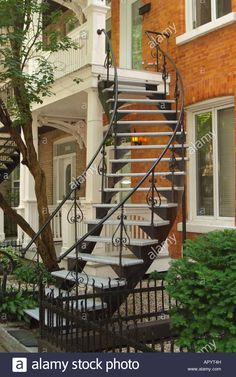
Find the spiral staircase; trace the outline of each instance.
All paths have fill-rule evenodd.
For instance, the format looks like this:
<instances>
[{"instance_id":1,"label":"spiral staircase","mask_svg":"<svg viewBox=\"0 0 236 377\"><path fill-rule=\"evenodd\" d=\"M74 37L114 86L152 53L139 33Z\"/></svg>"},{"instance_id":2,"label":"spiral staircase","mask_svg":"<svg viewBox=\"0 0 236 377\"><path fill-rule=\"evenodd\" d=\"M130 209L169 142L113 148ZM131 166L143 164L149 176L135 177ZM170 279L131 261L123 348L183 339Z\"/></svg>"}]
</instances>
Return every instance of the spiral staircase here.
<instances>
[{"instance_id":1,"label":"spiral staircase","mask_svg":"<svg viewBox=\"0 0 236 377\"><path fill-rule=\"evenodd\" d=\"M82 220L88 226L88 232L77 240L69 249L58 258L58 263L68 259L68 269L51 272L57 282L53 295L71 290L74 285L81 281L88 286L92 286L98 291L102 288L116 291L117 287L127 286L132 289L143 277L153 262L150 253L160 248L169 236L177 215L182 211L183 223L183 239L185 235L185 173L186 151L184 123L184 96L182 80L179 72L172 59L165 53L155 41L155 32L146 32L147 37L154 43L158 70L161 74L161 82L156 83L152 80L145 80L141 78L137 80L119 79L112 46L105 31L99 29L98 34L106 34L108 48L106 61L107 75L99 77L98 90L100 99L109 124L107 132L98 150L86 168L86 172L101 153L101 159L98 169L101 179L101 202L94 205L97 218ZM109 278L109 276L89 276L84 270L88 262L110 266L117 273L117 278ZM99 255L93 252L97 244L112 245L117 251L116 256ZM100 301L92 302L85 298L76 303L79 311L83 301L95 311L101 309ZM39 321L39 307L25 311L30 316ZM102 235L104 226L111 228L110 237ZM41 234L48 221L25 250L29 248ZM138 229L135 236L131 237L129 232L130 226ZM65 198L49 220L58 212L68 198ZM111 153L107 154L108 140L112 140ZM134 219L131 215L133 210L141 214ZM76 187L67 197L70 197L80 187ZM117 310L115 300L112 304Z\"/></svg>"},{"instance_id":2,"label":"spiral staircase","mask_svg":"<svg viewBox=\"0 0 236 377\"><path fill-rule=\"evenodd\" d=\"M8 179L10 175L19 164L20 162L20 154L18 149L16 145L12 140L10 136L10 135L5 132L4 128L0 128L0 183L5 182L3 181L9 180Z\"/></svg>"}]
</instances>

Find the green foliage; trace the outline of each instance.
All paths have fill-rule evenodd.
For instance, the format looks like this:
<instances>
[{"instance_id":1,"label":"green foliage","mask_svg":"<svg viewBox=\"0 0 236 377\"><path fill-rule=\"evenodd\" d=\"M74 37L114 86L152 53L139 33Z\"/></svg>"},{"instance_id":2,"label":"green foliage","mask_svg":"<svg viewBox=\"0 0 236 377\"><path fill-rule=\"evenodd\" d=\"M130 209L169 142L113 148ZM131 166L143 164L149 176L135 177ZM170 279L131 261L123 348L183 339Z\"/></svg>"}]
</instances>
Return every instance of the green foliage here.
<instances>
[{"instance_id":1,"label":"green foliage","mask_svg":"<svg viewBox=\"0 0 236 377\"><path fill-rule=\"evenodd\" d=\"M1 316L7 319L8 320L22 320L24 317L24 310L27 309L35 308L37 306L37 302L34 298L27 295L23 292L14 292L10 291L12 292L7 292L2 301L1 300L0 311Z\"/></svg>"},{"instance_id":2,"label":"green foliage","mask_svg":"<svg viewBox=\"0 0 236 377\"><path fill-rule=\"evenodd\" d=\"M22 263L21 257L18 251L13 248L14 247L9 246L9 247L2 249L4 251L11 257L14 263L15 267L15 268L19 267ZM7 267L9 264L9 258L5 255L0 253L0 261L3 266ZM1 250L1 245L0 244L0 248Z\"/></svg>"},{"instance_id":3,"label":"green foliage","mask_svg":"<svg viewBox=\"0 0 236 377\"><path fill-rule=\"evenodd\" d=\"M77 49L79 45L66 36L61 36L59 31L52 27L48 29L47 25L53 25L59 22L63 12L50 12L49 2L34 0L0 0L0 27L2 32L0 34L0 82L11 82L13 89L14 95L6 104L10 113L15 116L15 121L21 125L28 120L26 115L33 102L42 103L42 97L52 95L51 88L54 81L54 75L55 65L48 60L48 52L55 52L72 48ZM47 36L47 52L45 52L45 44L41 35ZM30 65L34 70L34 74L29 74L27 67Z\"/></svg>"},{"instance_id":4,"label":"green foliage","mask_svg":"<svg viewBox=\"0 0 236 377\"><path fill-rule=\"evenodd\" d=\"M38 264L34 263L24 263L15 270L14 273L16 279L23 283L30 284L37 284L39 283L39 279L45 284L52 284L55 282L54 279L42 263Z\"/></svg>"},{"instance_id":5,"label":"green foliage","mask_svg":"<svg viewBox=\"0 0 236 377\"><path fill-rule=\"evenodd\" d=\"M185 245L184 250L184 258L173 262L167 276L167 290L171 296L179 302L179 306L172 310L171 319L172 326L177 332L179 336L179 344L183 346L192 347L197 351L211 342L215 342L217 352L236 352L236 240L236 231L232 230L225 230L212 232L202 236L193 241L188 240Z\"/></svg>"}]
</instances>

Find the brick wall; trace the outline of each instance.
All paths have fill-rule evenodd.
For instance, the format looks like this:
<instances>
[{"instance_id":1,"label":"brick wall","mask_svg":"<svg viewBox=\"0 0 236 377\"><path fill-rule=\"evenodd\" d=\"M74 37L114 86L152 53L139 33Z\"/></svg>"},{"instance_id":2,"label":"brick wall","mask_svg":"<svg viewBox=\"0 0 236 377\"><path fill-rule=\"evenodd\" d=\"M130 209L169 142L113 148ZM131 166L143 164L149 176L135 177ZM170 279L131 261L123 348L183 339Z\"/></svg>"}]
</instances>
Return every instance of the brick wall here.
<instances>
[{"instance_id":1,"label":"brick wall","mask_svg":"<svg viewBox=\"0 0 236 377\"><path fill-rule=\"evenodd\" d=\"M172 34L171 38L167 41L163 41L161 47L170 54L176 63L182 75L185 89L185 106L216 97L227 96L235 96L236 90L236 23L224 27L209 33L181 46L176 46L176 37L185 32L185 0L180 0L176 1L170 0L143 0L143 4L151 2L151 11L143 16L143 60L146 64L155 60L151 57L151 51L144 33L144 30L163 31L170 25L175 26L176 30L176 34ZM117 51L119 44L119 13L116 13L119 1L113 0L113 14L115 14L112 19L113 35L113 43L118 57L119 53ZM172 231L176 233L179 240L181 236L177 230L176 225L181 219L181 213ZM172 256L177 257L180 255L179 250L174 250ZM236 11L236 0L232 0L232 5L233 11ZM197 235L190 233L189 238L195 237Z\"/></svg>"}]
</instances>

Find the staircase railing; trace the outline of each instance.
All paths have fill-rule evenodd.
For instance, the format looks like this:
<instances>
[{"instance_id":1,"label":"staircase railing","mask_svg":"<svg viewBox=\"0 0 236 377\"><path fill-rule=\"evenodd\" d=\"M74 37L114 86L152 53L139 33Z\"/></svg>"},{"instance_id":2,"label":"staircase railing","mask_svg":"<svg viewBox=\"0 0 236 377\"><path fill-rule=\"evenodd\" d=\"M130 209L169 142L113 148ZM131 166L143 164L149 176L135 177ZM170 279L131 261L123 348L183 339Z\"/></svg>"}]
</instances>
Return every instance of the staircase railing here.
<instances>
[{"instance_id":1,"label":"staircase railing","mask_svg":"<svg viewBox=\"0 0 236 377\"><path fill-rule=\"evenodd\" d=\"M170 150L176 138L178 132L180 132L180 136L182 136L182 157L184 163L185 156L184 145L185 141L184 118L184 90L182 78L178 69L172 58L170 58L168 54L163 51L154 39L149 35L153 32L148 31L150 32L146 32L147 36L154 42L157 52L157 56L161 53L164 59L163 70L163 80L167 80L168 77L166 68L167 60L171 64L175 73L175 85L176 107L176 112L178 119L176 126L170 139L163 151L136 186L131 190L123 200L116 206L95 226L86 234L82 237L57 259L60 262L76 248L77 248L90 236L100 229L107 220L115 213L119 210L121 211L120 220L120 240L121 250L122 252L122 246L125 246L122 237L124 233L124 206L132 196L140 187L146 180L151 174L152 178L152 184L154 188L153 178L155 170L157 166L162 160L168 150ZM154 198L155 190L152 189L152 194L151 203L150 207L152 211L151 216L153 216L154 209L156 205L156 199ZM166 85L165 86L166 93L167 92ZM121 258L121 252L120 253L120 260ZM185 236L182 238L185 239ZM126 239L128 242L130 241Z\"/></svg>"},{"instance_id":2,"label":"staircase railing","mask_svg":"<svg viewBox=\"0 0 236 377\"><path fill-rule=\"evenodd\" d=\"M152 177L151 182L151 197L148 204L151 210L151 220L153 223L153 216L154 210L157 205L154 175L155 169L169 150L172 150L173 164L173 170L175 167L175 158L173 145L176 139L177 135L181 137L182 149L182 162L184 165L185 157L184 145L185 141L184 118L184 90L182 78L178 69L172 58L168 54L163 51L151 34L157 34L149 31L145 33L154 44L157 55L158 58L160 54L163 58L162 76L164 81L165 93L167 95L167 81L168 77L167 66L167 62L170 63L175 74L175 82L176 116L177 122L172 134L166 146L160 155L133 189L131 189L127 196L104 216L97 224L78 240L65 252L57 259L59 263L74 250L78 250L84 241L102 227L105 222L114 214L119 211L121 213L119 217L120 221L119 229L120 239L120 264L123 247L130 240L125 236L124 222L125 218L124 211L124 207L127 202L146 180L150 176ZM107 79L109 82L110 54L111 54L114 70L114 106L108 130L102 142L91 161L89 163L83 175L84 176L95 160L100 152L101 150L104 156L104 147L108 138L112 135L114 123L117 115L118 99L118 76L114 53L111 42L106 31L102 29L97 31L99 35L104 33L109 47L107 54ZM24 250L25 253L41 234L66 201L70 198L72 194L77 188L71 190L69 194L62 201ZM183 216L183 223L184 219L186 207L182 204ZM184 223L183 226L183 239L185 239L184 230ZM185 192L182 199L182 203L185 197Z\"/></svg>"}]
</instances>

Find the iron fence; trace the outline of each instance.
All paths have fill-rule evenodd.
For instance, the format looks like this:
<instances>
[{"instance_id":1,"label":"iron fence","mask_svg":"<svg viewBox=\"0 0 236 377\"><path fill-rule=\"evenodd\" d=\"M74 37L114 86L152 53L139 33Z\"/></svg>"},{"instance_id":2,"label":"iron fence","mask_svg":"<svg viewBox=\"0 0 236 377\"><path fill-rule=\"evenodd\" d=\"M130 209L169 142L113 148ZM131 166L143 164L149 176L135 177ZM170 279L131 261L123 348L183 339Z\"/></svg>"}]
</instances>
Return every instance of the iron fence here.
<instances>
[{"instance_id":1,"label":"iron fence","mask_svg":"<svg viewBox=\"0 0 236 377\"><path fill-rule=\"evenodd\" d=\"M47 341L58 350L65 352L176 352L185 351L176 345L176 338L170 329L169 314L171 307L176 304L166 292L164 280L151 280L147 279L139 282L133 290L126 286L96 288L94 283L92 287L80 285L76 295L73 287L70 292L61 291L56 292L52 289L49 294L45 294L44 287L41 287L40 308L40 321L41 347L45 348Z\"/></svg>"}]
</instances>

